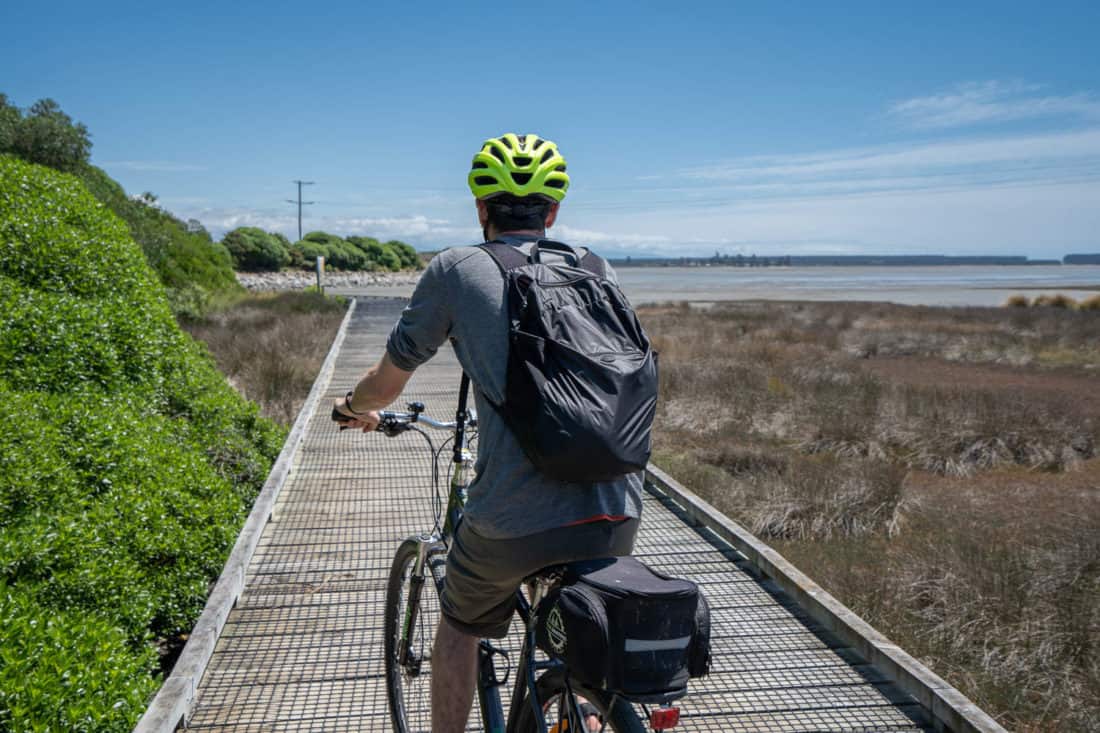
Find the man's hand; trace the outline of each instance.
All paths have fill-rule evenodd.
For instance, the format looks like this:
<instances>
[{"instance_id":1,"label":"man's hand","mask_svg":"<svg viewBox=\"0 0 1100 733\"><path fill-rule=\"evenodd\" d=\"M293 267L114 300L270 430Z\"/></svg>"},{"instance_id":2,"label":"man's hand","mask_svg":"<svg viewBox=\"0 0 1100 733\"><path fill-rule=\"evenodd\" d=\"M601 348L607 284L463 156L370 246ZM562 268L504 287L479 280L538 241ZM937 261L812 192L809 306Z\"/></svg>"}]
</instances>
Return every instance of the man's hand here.
<instances>
[{"instance_id":1,"label":"man's hand","mask_svg":"<svg viewBox=\"0 0 1100 733\"><path fill-rule=\"evenodd\" d=\"M362 429L364 433L375 431L380 421L380 416L377 410L370 410L360 413L353 412L348 405L346 398L342 397L334 401L334 418L342 428ZM347 420L337 420L336 413L347 418Z\"/></svg>"}]
</instances>

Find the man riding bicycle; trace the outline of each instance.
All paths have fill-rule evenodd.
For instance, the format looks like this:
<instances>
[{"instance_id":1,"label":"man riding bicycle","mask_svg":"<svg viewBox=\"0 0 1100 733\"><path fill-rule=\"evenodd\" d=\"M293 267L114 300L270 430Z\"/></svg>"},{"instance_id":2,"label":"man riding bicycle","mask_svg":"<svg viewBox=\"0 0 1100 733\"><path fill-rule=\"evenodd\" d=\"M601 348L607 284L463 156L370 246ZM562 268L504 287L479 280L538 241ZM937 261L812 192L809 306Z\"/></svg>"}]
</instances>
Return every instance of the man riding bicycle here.
<instances>
[{"instance_id":1,"label":"man riding bicycle","mask_svg":"<svg viewBox=\"0 0 1100 733\"><path fill-rule=\"evenodd\" d=\"M505 637L514 611L516 590L525 578L546 566L578 560L631 554L641 510L642 475L636 471L605 481L577 483L552 479L534 466L495 406L504 403L509 349L509 318L502 269L487 251L479 247L457 247L440 252L426 268L408 304L389 336L385 354L334 409L353 420L345 425L374 431L380 419L377 411L398 398L414 370L432 357L448 338L462 367L474 385L479 419L479 446L475 478L447 560L442 615L432 655L432 730L438 733L464 730L475 687L477 639ZM500 241L528 256L554 223L569 184L565 163L555 144L538 136L509 134L488 140L476 155L468 179L486 241ZM543 259L564 256L544 247L537 255ZM610 267L600 259L607 278L615 280Z\"/></svg>"}]
</instances>

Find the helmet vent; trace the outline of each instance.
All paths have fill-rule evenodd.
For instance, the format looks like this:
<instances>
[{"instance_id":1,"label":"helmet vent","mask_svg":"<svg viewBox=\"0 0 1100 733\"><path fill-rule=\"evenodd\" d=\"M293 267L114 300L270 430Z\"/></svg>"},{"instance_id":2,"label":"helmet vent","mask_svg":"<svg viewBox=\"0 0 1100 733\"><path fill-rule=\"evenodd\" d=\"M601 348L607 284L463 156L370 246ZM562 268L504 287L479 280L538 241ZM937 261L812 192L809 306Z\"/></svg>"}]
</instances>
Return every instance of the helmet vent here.
<instances>
[{"instance_id":1,"label":"helmet vent","mask_svg":"<svg viewBox=\"0 0 1100 733\"><path fill-rule=\"evenodd\" d=\"M544 185L548 187L557 188L564 188L564 181L557 179L550 179L545 181Z\"/></svg>"},{"instance_id":2,"label":"helmet vent","mask_svg":"<svg viewBox=\"0 0 1100 733\"><path fill-rule=\"evenodd\" d=\"M475 179L475 184L480 186L485 185L492 185L497 183L497 181L494 177L490 176L477 176Z\"/></svg>"},{"instance_id":3,"label":"helmet vent","mask_svg":"<svg viewBox=\"0 0 1100 733\"><path fill-rule=\"evenodd\" d=\"M566 165L564 164L560 164L553 169L556 171L565 172L566 170Z\"/></svg>"},{"instance_id":4,"label":"helmet vent","mask_svg":"<svg viewBox=\"0 0 1100 733\"><path fill-rule=\"evenodd\" d=\"M533 159L531 157L523 156L514 156L513 160L517 166L526 166L530 165Z\"/></svg>"},{"instance_id":5,"label":"helmet vent","mask_svg":"<svg viewBox=\"0 0 1100 733\"><path fill-rule=\"evenodd\" d=\"M472 165L472 169L485 169L489 167L485 162L481 161L475 161Z\"/></svg>"},{"instance_id":6,"label":"helmet vent","mask_svg":"<svg viewBox=\"0 0 1100 733\"><path fill-rule=\"evenodd\" d=\"M548 161L552 157L554 152L553 149L548 148L544 153L539 163L544 163Z\"/></svg>"},{"instance_id":7,"label":"helmet vent","mask_svg":"<svg viewBox=\"0 0 1100 733\"><path fill-rule=\"evenodd\" d=\"M514 149L511 140L507 137L499 137L500 142L507 146L510 149ZM522 136L520 139L522 145Z\"/></svg>"},{"instance_id":8,"label":"helmet vent","mask_svg":"<svg viewBox=\"0 0 1100 733\"><path fill-rule=\"evenodd\" d=\"M526 173L512 172L511 176L515 183L519 185L525 185L529 182L532 177L532 173Z\"/></svg>"},{"instance_id":9,"label":"helmet vent","mask_svg":"<svg viewBox=\"0 0 1100 733\"><path fill-rule=\"evenodd\" d=\"M497 158L500 162L504 163L505 161L504 157L498 147L492 146L490 151L493 156Z\"/></svg>"}]
</instances>

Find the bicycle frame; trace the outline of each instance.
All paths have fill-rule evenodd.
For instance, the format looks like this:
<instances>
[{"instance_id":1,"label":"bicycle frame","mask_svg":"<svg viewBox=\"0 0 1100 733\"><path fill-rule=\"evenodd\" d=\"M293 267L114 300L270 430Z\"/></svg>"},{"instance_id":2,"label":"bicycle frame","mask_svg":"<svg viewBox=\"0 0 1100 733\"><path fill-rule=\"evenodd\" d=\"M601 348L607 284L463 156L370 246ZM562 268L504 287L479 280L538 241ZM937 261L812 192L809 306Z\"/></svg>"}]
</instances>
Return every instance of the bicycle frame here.
<instances>
[{"instance_id":1,"label":"bicycle frame","mask_svg":"<svg viewBox=\"0 0 1100 733\"><path fill-rule=\"evenodd\" d=\"M508 659L506 651L493 646L491 640L483 639L478 642L478 667L477 690L482 723L487 733L504 733L516 728L524 705L531 705L541 733L548 733L537 688L538 673L562 666L557 661L539 661L534 658L535 634L533 611L552 585L546 578L538 577L530 601L521 590L517 590L517 611L524 625L524 640L516 667L518 673L513 683L509 716L505 719L499 688L507 683L508 674L499 678L494 661L496 654ZM427 575L426 564L430 554L447 551L465 505L469 471L473 459L465 440L469 378L463 374L456 417L452 458L453 468L442 530L417 537L419 548L409 581L409 593L402 625L402 638L406 641L398 651L398 661L405 668L419 670L420 663L410 645L418 621L419 601ZM584 717L566 680L566 692L569 703L566 715L570 731L582 731Z\"/></svg>"}]
</instances>

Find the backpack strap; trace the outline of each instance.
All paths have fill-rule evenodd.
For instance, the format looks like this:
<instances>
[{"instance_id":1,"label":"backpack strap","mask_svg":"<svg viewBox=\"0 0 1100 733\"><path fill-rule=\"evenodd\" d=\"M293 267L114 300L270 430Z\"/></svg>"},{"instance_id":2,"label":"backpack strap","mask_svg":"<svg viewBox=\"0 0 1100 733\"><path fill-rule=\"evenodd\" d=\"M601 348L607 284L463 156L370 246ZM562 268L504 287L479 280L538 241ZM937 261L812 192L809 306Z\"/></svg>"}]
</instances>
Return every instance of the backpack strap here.
<instances>
[{"instance_id":1,"label":"backpack strap","mask_svg":"<svg viewBox=\"0 0 1100 733\"><path fill-rule=\"evenodd\" d=\"M553 240L537 240L533 254L543 250L560 252L573 258L575 266L585 270L598 277L606 279L607 275L606 264L604 260L590 250L586 251L583 257L578 254L575 248L562 242Z\"/></svg>"},{"instance_id":2,"label":"backpack strap","mask_svg":"<svg viewBox=\"0 0 1100 733\"><path fill-rule=\"evenodd\" d=\"M504 274L513 269L530 264L528 256L513 246L499 241L490 241L479 245L494 261Z\"/></svg>"},{"instance_id":3,"label":"backpack strap","mask_svg":"<svg viewBox=\"0 0 1100 733\"><path fill-rule=\"evenodd\" d=\"M606 261L589 250L580 260L579 267L603 279L607 279Z\"/></svg>"},{"instance_id":4,"label":"backpack strap","mask_svg":"<svg viewBox=\"0 0 1100 733\"><path fill-rule=\"evenodd\" d=\"M500 241L490 241L479 245L494 261L503 273L539 261L540 252L544 250L560 252L571 257L577 266L601 278L607 278L606 262L589 250L583 257L579 256L574 248L564 243L551 240L537 240L533 247L531 256L526 255L516 247Z\"/></svg>"}]
</instances>

